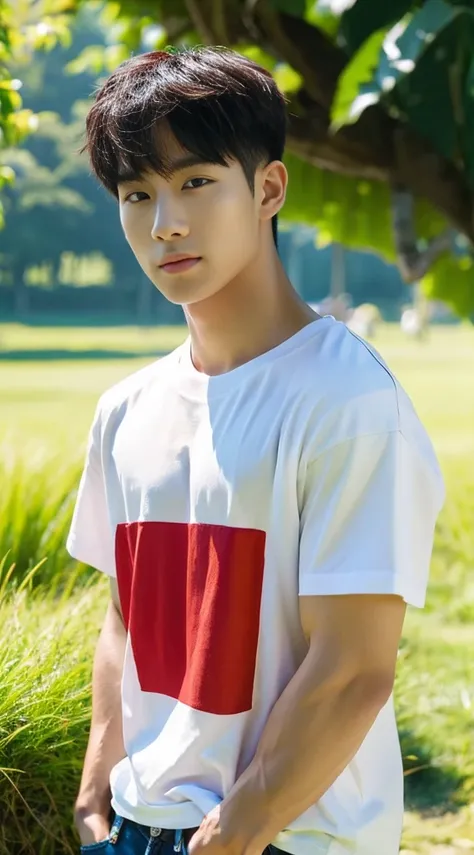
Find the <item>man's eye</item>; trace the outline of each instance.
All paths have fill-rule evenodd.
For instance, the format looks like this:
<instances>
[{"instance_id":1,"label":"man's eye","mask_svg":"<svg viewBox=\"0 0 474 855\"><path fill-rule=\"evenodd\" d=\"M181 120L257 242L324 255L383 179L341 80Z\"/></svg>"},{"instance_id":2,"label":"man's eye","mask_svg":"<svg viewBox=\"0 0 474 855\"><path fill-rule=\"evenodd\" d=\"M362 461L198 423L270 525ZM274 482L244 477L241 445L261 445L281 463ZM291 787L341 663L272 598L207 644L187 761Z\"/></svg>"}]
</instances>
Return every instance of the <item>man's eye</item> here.
<instances>
[{"instance_id":1,"label":"man's eye","mask_svg":"<svg viewBox=\"0 0 474 855\"><path fill-rule=\"evenodd\" d=\"M125 200L127 202L135 203L141 200L134 199L131 197L142 196L147 196L147 194L141 191L135 191L127 196Z\"/></svg>"},{"instance_id":2,"label":"man's eye","mask_svg":"<svg viewBox=\"0 0 474 855\"><path fill-rule=\"evenodd\" d=\"M213 183L210 179L202 178L192 178L187 181L183 186L183 188L196 189L205 185ZM191 185L191 187L188 186Z\"/></svg>"}]
</instances>

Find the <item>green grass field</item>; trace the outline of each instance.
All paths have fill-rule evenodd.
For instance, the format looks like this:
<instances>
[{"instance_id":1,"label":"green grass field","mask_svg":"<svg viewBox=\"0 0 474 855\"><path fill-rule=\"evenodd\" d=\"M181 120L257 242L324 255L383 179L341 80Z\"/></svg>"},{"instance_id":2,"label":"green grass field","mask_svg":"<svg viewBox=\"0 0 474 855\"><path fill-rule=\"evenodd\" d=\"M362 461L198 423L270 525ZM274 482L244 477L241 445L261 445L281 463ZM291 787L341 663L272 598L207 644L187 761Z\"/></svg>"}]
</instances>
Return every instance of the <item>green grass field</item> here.
<instances>
[{"instance_id":1,"label":"green grass field","mask_svg":"<svg viewBox=\"0 0 474 855\"><path fill-rule=\"evenodd\" d=\"M70 826L70 811L79 780L90 706L88 682L92 655L107 601L106 579L72 562L64 548L89 426L100 392L183 341L185 328L45 329L0 324L1 425L0 436L0 478L4 487L0 495L0 559L8 552L0 573L0 855L52 855L78 852ZM404 339L397 326L385 325L373 342L409 393L435 445L447 484L447 500L437 526L429 595L426 610L409 609L400 653L396 691L397 712L407 775L407 808L403 851L408 855L456 855L474 850L474 680L472 662L474 633L474 330L471 326L433 328L426 344Z\"/></svg>"}]
</instances>

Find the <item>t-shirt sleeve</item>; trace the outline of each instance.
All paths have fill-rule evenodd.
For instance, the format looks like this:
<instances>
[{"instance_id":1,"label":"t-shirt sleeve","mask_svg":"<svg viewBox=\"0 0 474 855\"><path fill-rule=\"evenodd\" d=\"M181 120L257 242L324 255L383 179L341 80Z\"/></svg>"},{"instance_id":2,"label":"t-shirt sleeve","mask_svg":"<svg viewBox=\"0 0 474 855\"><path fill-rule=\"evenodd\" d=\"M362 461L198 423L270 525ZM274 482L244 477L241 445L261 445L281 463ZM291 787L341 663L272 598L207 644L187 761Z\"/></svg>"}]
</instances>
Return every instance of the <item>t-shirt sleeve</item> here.
<instances>
[{"instance_id":1,"label":"t-shirt sleeve","mask_svg":"<svg viewBox=\"0 0 474 855\"><path fill-rule=\"evenodd\" d=\"M425 602L436 520L444 501L444 484L433 452L433 467L413 442L409 442L399 429L381 433L359 436L340 442L307 465L300 521L299 595L370 594L393 594L401 596L407 603L422 608Z\"/></svg>"},{"instance_id":2,"label":"t-shirt sleeve","mask_svg":"<svg viewBox=\"0 0 474 855\"><path fill-rule=\"evenodd\" d=\"M99 401L89 435L85 463L80 482L71 524L66 544L66 549L72 557L101 571L110 576L116 577L115 550L115 540L109 517L101 455L101 417Z\"/></svg>"}]
</instances>

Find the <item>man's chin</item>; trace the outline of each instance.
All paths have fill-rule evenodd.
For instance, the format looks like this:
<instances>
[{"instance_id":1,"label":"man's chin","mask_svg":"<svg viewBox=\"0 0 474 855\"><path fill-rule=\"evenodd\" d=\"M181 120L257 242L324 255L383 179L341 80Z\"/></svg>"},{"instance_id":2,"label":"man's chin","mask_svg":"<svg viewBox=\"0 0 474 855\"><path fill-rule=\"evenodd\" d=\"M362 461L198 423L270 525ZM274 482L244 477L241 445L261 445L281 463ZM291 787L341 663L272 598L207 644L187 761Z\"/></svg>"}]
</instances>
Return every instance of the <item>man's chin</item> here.
<instances>
[{"instance_id":1,"label":"man's chin","mask_svg":"<svg viewBox=\"0 0 474 855\"><path fill-rule=\"evenodd\" d=\"M173 304L185 307L205 302L214 296L221 289L209 287L208 283L204 284L200 287L198 283L180 282L176 281L174 287L170 287L168 282L166 288L155 282L155 286L166 299Z\"/></svg>"}]
</instances>

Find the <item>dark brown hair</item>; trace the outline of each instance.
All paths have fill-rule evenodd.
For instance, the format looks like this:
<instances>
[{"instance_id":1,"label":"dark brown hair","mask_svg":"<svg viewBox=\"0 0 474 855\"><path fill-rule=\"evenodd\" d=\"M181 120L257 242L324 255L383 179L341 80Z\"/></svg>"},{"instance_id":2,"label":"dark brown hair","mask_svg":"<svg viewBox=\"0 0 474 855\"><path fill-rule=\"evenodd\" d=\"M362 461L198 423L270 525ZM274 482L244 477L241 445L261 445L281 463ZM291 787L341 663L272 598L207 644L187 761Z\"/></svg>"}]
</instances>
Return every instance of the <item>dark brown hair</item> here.
<instances>
[{"instance_id":1,"label":"dark brown hair","mask_svg":"<svg viewBox=\"0 0 474 855\"><path fill-rule=\"evenodd\" d=\"M86 120L86 142L80 152L88 151L93 172L106 189L118 198L117 182L122 171L138 180L148 168L166 177L168 173L165 152L159 150L156 140L156 122L165 118L172 133L183 147L206 162L226 165L231 158L239 161L253 193L256 167L283 157L287 122L285 99L269 72L251 60L229 49L212 47L199 47L186 49L148 52L124 61L111 75L97 92ZM274 239L277 244L277 224L275 216L272 222Z\"/></svg>"}]
</instances>

